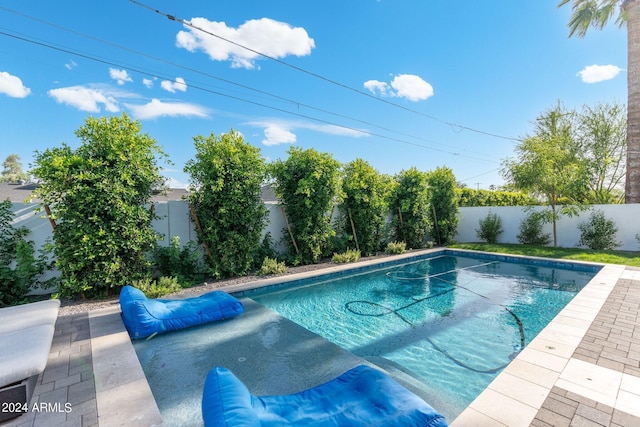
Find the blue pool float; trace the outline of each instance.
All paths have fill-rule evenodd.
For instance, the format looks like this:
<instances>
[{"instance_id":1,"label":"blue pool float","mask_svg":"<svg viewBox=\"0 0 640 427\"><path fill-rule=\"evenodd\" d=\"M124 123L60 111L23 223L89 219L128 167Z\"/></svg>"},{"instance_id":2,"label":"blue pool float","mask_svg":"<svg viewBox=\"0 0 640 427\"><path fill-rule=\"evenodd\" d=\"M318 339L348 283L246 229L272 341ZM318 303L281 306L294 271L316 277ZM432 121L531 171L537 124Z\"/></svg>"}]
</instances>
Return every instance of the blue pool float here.
<instances>
[{"instance_id":1,"label":"blue pool float","mask_svg":"<svg viewBox=\"0 0 640 427\"><path fill-rule=\"evenodd\" d=\"M202 403L202 410L205 427L222 427L257 426L264 427L287 426L322 427L337 426L406 426L447 427L446 419L421 399L381 371L365 365L360 365L348 371L331 381L292 395L258 397L251 394L245 385L226 368L216 367L210 371L205 382Z\"/></svg>"},{"instance_id":2,"label":"blue pool float","mask_svg":"<svg viewBox=\"0 0 640 427\"><path fill-rule=\"evenodd\" d=\"M123 321L131 337L135 339L145 338L160 333L189 327L236 316L244 312L244 307L239 300L223 291L214 291L198 297L176 300L150 299L145 296L143 292L133 286L126 286L121 290L119 299L121 308Z\"/></svg>"}]
</instances>

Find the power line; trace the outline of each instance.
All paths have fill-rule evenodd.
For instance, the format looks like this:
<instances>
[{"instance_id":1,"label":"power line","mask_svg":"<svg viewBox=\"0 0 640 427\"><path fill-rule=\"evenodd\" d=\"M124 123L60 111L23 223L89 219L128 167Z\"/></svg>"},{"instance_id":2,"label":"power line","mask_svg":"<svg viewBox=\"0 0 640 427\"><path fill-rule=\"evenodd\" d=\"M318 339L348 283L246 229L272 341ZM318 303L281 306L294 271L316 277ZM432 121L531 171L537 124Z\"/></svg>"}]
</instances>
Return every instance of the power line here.
<instances>
[{"instance_id":1,"label":"power line","mask_svg":"<svg viewBox=\"0 0 640 427\"><path fill-rule=\"evenodd\" d=\"M189 85L189 87L209 93L247 103L291 115L321 123L337 127L359 133L425 149L466 157L472 159L483 161L487 160L464 155L457 153L437 148L427 146L361 129L354 128L303 114L294 112L265 104L245 99L237 96L231 95L194 85ZM171 79L171 77L163 76L159 73L153 73L127 65L96 57L87 54L56 46L41 41L29 39L23 36L8 33L4 31L0 31L0 35L2 35L26 42L84 58L90 60L108 65L126 69L133 72L152 77L160 76L166 79Z\"/></svg>"},{"instance_id":2,"label":"power line","mask_svg":"<svg viewBox=\"0 0 640 427\"><path fill-rule=\"evenodd\" d=\"M76 35L104 44L150 59L210 78L232 85L271 97L284 102L290 103L298 108L303 107L336 117L349 120L386 131L411 138L428 143L433 141L414 135L399 131L367 121L313 106L302 102L284 97L276 94L239 83L193 68L189 67L121 45L89 35L10 9L0 6L0 9ZM417 146L454 155L461 155L461 153L444 150L430 146L422 146L418 144L411 144ZM492 160L482 159L467 155L463 155L464 157L489 162L493 162ZM469 150L461 150L465 152L478 155L485 155L485 153L480 153ZM160 75L158 73L146 74L154 76ZM256 104L268 108L273 108L262 104ZM341 127L340 125L327 122L326 123ZM380 135L369 133L370 135L384 137ZM400 142L401 140L390 138L386 138ZM45 41L41 45L46 46ZM345 127L348 129L353 130L353 128ZM366 133L359 129L359 132ZM301 117L308 117L303 115Z\"/></svg>"},{"instance_id":3,"label":"power line","mask_svg":"<svg viewBox=\"0 0 640 427\"><path fill-rule=\"evenodd\" d=\"M176 16L161 11L136 0L129 0L130 2L156 13L181 24L217 38L275 62L329 83L378 101L447 125L464 130L493 137L517 142L521 142L521 139L501 135L481 130L440 119L436 117L375 96L371 94L303 68L289 63L272 56L256 50L192 24L190 22Z\"/></svg>"}]
</instances>

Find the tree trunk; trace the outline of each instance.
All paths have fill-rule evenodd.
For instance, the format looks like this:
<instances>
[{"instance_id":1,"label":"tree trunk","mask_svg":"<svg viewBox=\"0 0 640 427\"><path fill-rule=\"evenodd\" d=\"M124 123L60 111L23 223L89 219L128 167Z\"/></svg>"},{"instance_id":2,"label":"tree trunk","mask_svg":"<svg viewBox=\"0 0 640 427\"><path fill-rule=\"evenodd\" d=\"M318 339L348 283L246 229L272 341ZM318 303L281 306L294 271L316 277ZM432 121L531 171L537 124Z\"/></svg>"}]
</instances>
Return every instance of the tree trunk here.
<instances>
[{"instance_id":1,"label":"tree trunk","mask_svg":"<svg viewBox=\"0 0 640 427\"><path fill-rule=\"evenodd\" d=\"M622 5L627 15L628 56L627 75L628 95L627 142L627 159L625 193L625 203L640 203L640 0L625 0Z\"/></svg>"}]
</instances>

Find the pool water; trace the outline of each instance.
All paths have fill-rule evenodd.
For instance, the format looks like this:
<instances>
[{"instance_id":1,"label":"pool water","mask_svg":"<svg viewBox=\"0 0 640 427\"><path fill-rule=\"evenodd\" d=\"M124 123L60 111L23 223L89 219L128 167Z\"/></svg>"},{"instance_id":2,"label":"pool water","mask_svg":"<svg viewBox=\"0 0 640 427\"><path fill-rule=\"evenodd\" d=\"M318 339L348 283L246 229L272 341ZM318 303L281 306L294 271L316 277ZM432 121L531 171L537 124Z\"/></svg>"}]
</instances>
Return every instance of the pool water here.
<instances>
[{"instance_id":1,"label":"pool water","mask_svg":"<svg viewBox=\"0 0 640 427\"><path fill-rule=\"evenodd\" d=\"M552 266L522 264L473 257L445 255L366 273L276 290L260 290L250 294L252 299L347 350L385 368L391 367L402 371L420 382L430 404L452 420L468 406L480 393L595 275L595 271L579 271Z\"/></svg>"}]
</instances>

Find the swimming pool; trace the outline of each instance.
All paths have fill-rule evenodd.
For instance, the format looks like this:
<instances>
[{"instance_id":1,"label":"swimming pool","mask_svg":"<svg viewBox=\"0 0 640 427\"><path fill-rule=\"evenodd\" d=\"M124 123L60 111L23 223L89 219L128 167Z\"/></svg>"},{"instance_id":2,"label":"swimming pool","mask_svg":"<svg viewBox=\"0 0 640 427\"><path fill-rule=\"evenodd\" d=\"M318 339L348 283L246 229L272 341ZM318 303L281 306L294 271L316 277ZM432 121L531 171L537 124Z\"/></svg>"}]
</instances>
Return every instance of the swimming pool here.
<instances>
[{"instance_id":1,"label":"swimming pool","mask_svg":"<svg viewBox=\"0 0 640 427\"><path fill-rule=\"evenodd\" d=\"M419 381L430 403L450 420L454 419L596 274L597 267L535 261L508 262L503 258L447 254L350 276L310 282L302 285L296 284L279 289L256 290L247 294L252 299L347 350L384 368L400 370Z\"/></svg>"}]
</instances>

